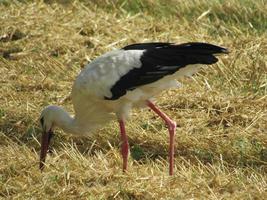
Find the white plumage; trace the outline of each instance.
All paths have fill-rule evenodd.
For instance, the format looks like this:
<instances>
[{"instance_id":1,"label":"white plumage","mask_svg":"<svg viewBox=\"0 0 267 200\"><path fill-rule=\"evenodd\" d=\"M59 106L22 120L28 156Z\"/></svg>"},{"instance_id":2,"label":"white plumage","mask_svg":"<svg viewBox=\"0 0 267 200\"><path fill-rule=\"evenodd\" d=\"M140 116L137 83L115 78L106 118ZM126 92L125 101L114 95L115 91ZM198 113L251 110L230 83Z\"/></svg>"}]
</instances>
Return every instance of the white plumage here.
<instances>
[{"instance_id":1,"label":"white plumage","mask_svg":"<svg viewBox=\"0 0 267 200\"><path fill-rule=\"evenodd\" d=\"M119 79L133 68L137 68L141 67L140 58L144 51L145 50L131 50L127 51L121 50L114 50L103 55L97 58L87 65L81 72L78 76L74 84L74 88L81 89L90 90L86 93L98 96L101 100L104 96L111 97L112 95L110 91L111 88Z\"/></svg>"},{"instance_id":2,"label":"white plumage","mask_svg":"<svg viewBox=\"0 0 267 200\"><path fill-rule=\"evenodd\" d=\"M60 127L66 132L78 135L84 135L88 134L94 130L101 127L111 120L118 119L120 123L122 142L123 168L125 171L127 167L128 147L128 141L125 131L124 122L129 116L130 111L132 107L142 107L147 105L161 117L165 121L168 126L170 137L170 174L173 174L173 160L174 136L176 124L163 113L151 102L151 98L157 95L163 90L173 87L180 86L175 79L185 76L190 76L195 73L201 68L201 64L212 64L218 61L213 54L223 53L227 53L226 49L217 46L204 43L190 43L178 45L167 43L149 43L145 44L136 44L125 47L122 49L109 52L97 58L87 65L81 72L76 79L73 86L71 96L73 103L75 114L73 118L59 106L48 106L42 112L40 117L44 133L42 137L41 157L40 168L42 169L52 132L55 127Z\"/></svg>"}]
</instances>

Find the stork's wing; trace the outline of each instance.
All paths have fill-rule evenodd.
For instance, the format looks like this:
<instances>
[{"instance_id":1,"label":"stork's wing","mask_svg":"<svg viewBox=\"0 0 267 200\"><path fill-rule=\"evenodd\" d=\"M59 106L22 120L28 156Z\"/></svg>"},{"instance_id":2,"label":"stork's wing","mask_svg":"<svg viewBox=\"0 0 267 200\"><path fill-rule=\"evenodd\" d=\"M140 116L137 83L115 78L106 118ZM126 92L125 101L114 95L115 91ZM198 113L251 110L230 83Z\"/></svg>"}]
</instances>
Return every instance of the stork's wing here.
<instances>
[{"instance_id":1,"label":"stork's wing","mask_svg":"<svg viewBox=\"0 0 267 200\"><path fill-rule=\"evenodd\" d=\"M197 64L212 64L217 62L218 60L213 54L228 53L227 49L217 46L205 43L188 43L177 45L170 43L145 43L143 44L135 44L124 47L123 50L127 51L138 50L145 50L143 54L140 59L142 65L137 68L133 68L121 77L111 88L112 97L110 98L106 97L106 99L115 100L119 98L125 94L129 90L133 90L139 86L145 85L156 81L162 78L167 75L171 75L180 69L188 65Z\"/></svg>"}]
</instances>

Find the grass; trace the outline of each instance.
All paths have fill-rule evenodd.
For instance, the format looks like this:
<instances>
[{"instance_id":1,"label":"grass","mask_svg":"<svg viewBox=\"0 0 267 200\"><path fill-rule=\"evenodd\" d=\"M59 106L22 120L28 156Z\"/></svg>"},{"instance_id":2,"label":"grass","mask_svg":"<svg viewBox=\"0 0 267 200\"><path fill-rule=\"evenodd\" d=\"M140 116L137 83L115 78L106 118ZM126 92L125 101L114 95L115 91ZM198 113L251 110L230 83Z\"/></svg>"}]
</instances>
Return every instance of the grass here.
<instances>
[{"instance_id":1,"label":"grass","mask_svg":"<svg viewBox=\"0 0 267 200\"><path fill-rule=\"evenodd\" d=\"M120 0L90 1L13 1L0 0L0 158L0 198L5 199L232 199L264 199L267 194L267 57L267 41L266 37L267 19L267 8L264 1L213 0L209 1L200 0L188 1L173 0L169 1L124 1ZM167 131L160 119L147 110L134 110L132 118L127 124L131 153L129 172L121 173L120 143L117 123L113 122L89 138L72 138L58 129L53 140L53 149L47 160L47 166L42 174L38 168L38 159L41 131L37 119L42 108L49 104L59 104L72 112L71 101L63 101L69 94L74 79L85 64L105 52L131 43L147 41L169 41L179 43L191 41L202 41L221 45L230 49L231 54L221 57L219 62L198 74L193 80L182 80L184 86L178 90L165 91L158 97L157 104L177 122L175 175L171 177L167 176L168 166L167 150L168 146Z\"/></svg>"}]
</instances>

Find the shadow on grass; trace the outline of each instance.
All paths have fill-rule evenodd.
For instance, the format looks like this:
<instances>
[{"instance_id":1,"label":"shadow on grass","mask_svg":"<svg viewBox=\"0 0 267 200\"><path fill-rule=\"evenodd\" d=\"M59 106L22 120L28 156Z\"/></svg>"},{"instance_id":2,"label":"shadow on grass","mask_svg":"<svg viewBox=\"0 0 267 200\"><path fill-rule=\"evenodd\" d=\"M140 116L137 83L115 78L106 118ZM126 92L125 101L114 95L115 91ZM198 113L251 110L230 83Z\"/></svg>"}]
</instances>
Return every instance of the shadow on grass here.
<instances>
[{"instance_id":1,"label":"shadow on grass","mask_svg":"<svg viewBox=\"0 0 267 200\"><path fill-rule=\"evenodd\" d=\"M198 165L199 161L204 164L212 164L220 162L222 157L225 164L234 167L244 167L261 168L266 166L267 158L266 149L257 141L250 141L241 138L233 142L232 149L228 149L224 154L219 154L221 146L217 145L217 149L213 147L209 148L204 148L197 146L190 146L190 144L182 143L176 143L175 152L176 158L181 157L192 164ZM100 152L107 153L113 148L114 148L120 151L120 139L118 134L113 134L102 129L102 134L92 138L82 137L84 138L70 137L57 133L54 136L51 142L50 153L53 154L53 149L60 150L69 144L74 147L81 154L87 156L93 156ZM133 160L139 164L146 164L151 161L164 160L168 161L168 143L160 143L152 140L148 140L145 142L137 138L129 138L130 151L130 155ZM5 137L1 136L1 145L8 145L11 141L19 145L25 145L36 152L40 152L40 144L41 132L40 128L30 121L26 122L25 121L20 124L29 123L30 125L24 134L11 134L13 133L17 133L22 130L13 122L3 125L1 123L0 130L4 133ZM257 150L252 157L250 151L254 151ZM101 139L101 135L104 135L105 139Z\"/></svg>"}]
</instances>

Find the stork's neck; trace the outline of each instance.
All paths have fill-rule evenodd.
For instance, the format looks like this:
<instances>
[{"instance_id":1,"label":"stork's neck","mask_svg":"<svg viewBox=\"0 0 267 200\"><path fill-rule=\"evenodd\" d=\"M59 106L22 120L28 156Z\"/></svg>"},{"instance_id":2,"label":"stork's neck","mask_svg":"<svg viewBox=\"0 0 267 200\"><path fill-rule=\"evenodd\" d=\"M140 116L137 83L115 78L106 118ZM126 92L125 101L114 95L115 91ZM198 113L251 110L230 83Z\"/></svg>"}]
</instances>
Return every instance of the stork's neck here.
<instances>
[{"instance_id":1,"label":"stork's neck","mask_svg":"<svg viewBox=\"0 0 267 200\"><path fill-rule=\"evenodd\" d=\"M62 129L64 132L69 133L75 135L79 135L84 134L85 130L84 131L85 127L81 126L75 118L73 117L63 109L59 107L57 107L57 108L54 112L54 122L55 126L56 126ZM86 132L89 132L91 130L86 130Z\"/></svg>"}]
</instances>

